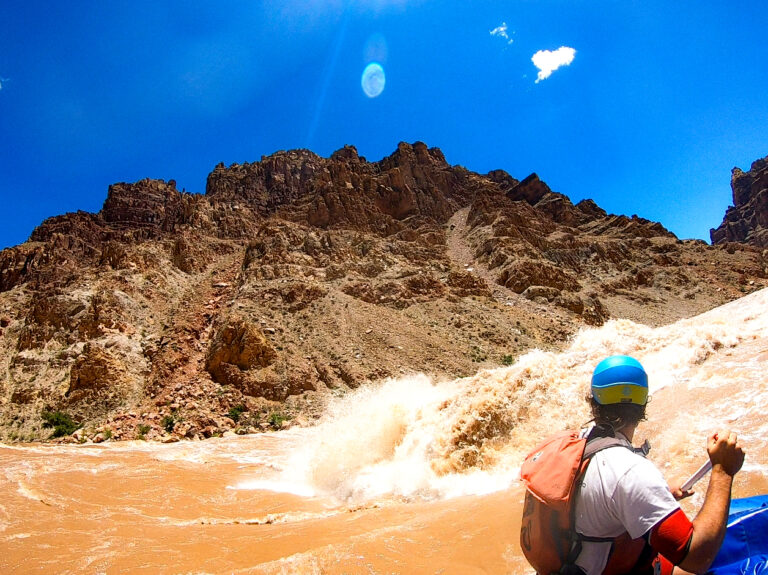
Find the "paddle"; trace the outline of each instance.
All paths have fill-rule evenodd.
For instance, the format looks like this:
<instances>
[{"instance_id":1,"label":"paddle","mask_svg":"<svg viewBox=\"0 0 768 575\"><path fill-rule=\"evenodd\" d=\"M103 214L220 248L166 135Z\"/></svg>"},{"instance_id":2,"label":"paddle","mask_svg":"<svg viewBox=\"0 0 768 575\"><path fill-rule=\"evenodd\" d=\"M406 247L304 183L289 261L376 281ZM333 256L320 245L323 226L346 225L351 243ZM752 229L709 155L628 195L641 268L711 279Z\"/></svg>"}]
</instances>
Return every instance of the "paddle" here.
<instances>
[{"instance_id":1,"label":"paddle","mask_svg":"<svg viewBox=\"0 0 768 575\"><path fill-rule=\"evenodd\" d=\"M679 488L684 492L689 491L693 485L706 475L712 468L712 464L710 460L708 460Z\"/></svg>"}]
</instances>

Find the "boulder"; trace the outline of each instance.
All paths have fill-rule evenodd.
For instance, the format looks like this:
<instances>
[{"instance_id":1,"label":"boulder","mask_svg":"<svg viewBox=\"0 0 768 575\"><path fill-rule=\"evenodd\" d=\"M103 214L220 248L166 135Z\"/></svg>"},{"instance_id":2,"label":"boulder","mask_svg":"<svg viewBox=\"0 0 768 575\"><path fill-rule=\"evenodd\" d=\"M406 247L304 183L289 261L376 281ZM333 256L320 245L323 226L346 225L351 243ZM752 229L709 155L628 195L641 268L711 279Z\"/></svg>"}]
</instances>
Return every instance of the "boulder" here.
<instances>
[{"instance_id":1,"label":"boulder","mask_svg":"<svg viewBox=\"0 0 768 575\"><path fill-rule=\"evenodd\" d=\"M242 373L267 367L277 359L277 353L259 327L245 318L230 318L217 332L212 342L207 356L205 367L215 381L221 384L233 384L237 387L242 387L243 383Z\"/></svg>"},{"instance_id":2,"label":"boulder","mask_svg":"<svg viewBox=\"0 0 768 575\"><path fill-rule=\"evenodd\" d=\"M584 308L584 301L578 295L567 292L562 292L552 301L557 305L579 315L583 314Z\"/></svg>"},{"instance_id":3,"label":"boulder","mask_svg":"<svg viewBox=\"0 0 768 575\"><path fill-rule=\"evenodd\" d=\"M553 288L559 290L577 291L580 287L574 275L567 270L546 261L538 261L530 259L517 259L504 268L499 276L499 283L518 293L522 293L528 288L533 286Z\"/></svg>"},{"instance_id":4,"label":"boulder","mask_svg":"<svg viewBox=\"0 0 768 575\"><path fill-rule=\"evenodd\" d=\"M535 285L537 286L528 286L522 293L522 296L534 301L538 298L542 298L549 302L553 301L559 296L561 292L559 289L552 287Z\"/></svg>"}]
</instances>

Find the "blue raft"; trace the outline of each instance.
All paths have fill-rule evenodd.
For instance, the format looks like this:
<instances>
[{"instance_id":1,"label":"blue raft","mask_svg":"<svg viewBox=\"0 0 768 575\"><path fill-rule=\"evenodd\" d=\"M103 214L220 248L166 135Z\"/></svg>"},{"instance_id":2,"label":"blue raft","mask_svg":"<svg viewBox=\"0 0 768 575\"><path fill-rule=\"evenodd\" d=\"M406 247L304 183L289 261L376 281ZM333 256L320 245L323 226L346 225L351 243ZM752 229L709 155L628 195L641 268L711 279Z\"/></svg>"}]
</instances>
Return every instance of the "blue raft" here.
<instances>
[{"instance_id":1,"label":"blue raft","mask_svg":"<svg viewBox=\"0 0 768 575\"><path fill-rule=\"evenodd\" d=\"M709 572L715 575L768 575L768 495L733 500L730 507L726 535L722 546Z\"/></svg>"}]
</instances>

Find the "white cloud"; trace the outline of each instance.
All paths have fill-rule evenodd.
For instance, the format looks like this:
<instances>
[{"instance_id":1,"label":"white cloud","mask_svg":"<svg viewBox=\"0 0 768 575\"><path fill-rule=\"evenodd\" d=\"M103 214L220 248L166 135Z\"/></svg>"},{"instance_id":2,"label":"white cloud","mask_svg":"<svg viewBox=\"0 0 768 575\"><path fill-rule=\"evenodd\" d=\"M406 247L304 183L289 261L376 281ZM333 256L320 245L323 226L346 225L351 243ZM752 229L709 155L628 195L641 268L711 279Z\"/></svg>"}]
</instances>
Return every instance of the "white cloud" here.
<instances>
[{"instance_id":1,"label":"white cloud","mask_svg":"<svg viewBox=\"0 0 768 575\"><path fill-rule=\"evenodd\" d=\"M494 36L498 36L503 38L508 41L510 45L514 40L509 38L508 29L506 22L502 22L502 24L490 31L490 35Z\"/></svg>"},{"instance_id":2,"label":"white cloud","mask_svg":"<svg viewBox=\"0 0 768 575\"><path fill-rule=\"evenodd\" d=\"M576 50L569 47L562 46L555 51L541 50L535 53L532 57L532 62L539 70L538 76L536 82L537 83L547 78L556 70L562 66L570 65L574 59Z\"/></svg>"}]
</instances>

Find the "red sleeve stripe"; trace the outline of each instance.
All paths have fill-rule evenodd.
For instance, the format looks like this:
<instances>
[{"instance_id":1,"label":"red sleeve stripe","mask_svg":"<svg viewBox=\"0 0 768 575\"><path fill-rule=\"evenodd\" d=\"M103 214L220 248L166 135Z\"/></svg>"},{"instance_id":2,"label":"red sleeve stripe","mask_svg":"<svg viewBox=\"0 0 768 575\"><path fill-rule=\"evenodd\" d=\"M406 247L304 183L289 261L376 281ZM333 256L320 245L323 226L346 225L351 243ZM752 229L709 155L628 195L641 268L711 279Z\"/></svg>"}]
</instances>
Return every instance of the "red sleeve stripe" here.
<instances>
[{"instance_id":1,"label":"red sleeve stripe","mask_svg":"<svg viewBox=\"0 0 768 575\"><path fill-rule=\"evenodd\" d=\"M693 532L693 526L691 522L681 509L677 509L652 528L650 535L650 544L653 549L662 555L675 565L679 565L686 557L691 543Z\"/></svg>"}]
</instances>

